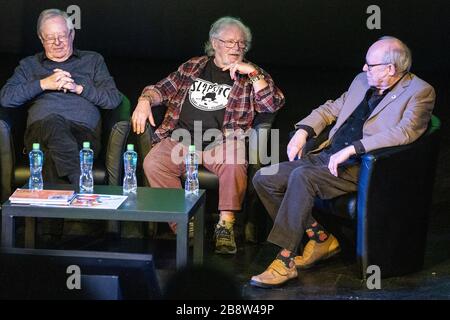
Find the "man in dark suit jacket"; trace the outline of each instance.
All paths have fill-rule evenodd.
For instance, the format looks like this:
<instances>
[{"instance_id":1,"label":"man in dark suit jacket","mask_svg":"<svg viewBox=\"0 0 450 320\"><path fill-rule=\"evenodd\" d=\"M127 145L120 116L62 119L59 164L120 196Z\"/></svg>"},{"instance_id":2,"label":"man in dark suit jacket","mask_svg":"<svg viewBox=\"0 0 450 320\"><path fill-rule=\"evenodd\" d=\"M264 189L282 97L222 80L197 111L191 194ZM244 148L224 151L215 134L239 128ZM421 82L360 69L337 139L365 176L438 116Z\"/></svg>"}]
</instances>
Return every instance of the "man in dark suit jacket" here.
<instances>
[{"instance_id":1,"label":"man in dark suit jacket","mask_svg":"<svg viewBox=\"0 0 450 320\"><path fill-rule=\"evenodd\" d=\"M338 240L313 219L311 213L315 196L330 199L357 190L360 155L376 149L411 143L421 136L426 130L434 106L435 94L434 89L426 82L409 72L411 64L411 52L401 40L391 37L383 37L372 45L368 51L362 73L356 76L349 88L341 97L333 101L329 100L296 125L297 130L287 147L289 161L269 167L268 173L278 172L275 174L265 174L264 169L258 171L253 180L256 191L274 221L274 225L267 240L283 248L270 266L262 274L252 277L250 284L261 287L270 287L277 286L298 276L297 269L305 269L340 252ZM325 127L336 122L329 134L328 139L315 150L306 155L302 155L307 138L318 135ZM309 239L301 257L296 255L296 251L305 231Z\"/></svg>"}]
</instances>

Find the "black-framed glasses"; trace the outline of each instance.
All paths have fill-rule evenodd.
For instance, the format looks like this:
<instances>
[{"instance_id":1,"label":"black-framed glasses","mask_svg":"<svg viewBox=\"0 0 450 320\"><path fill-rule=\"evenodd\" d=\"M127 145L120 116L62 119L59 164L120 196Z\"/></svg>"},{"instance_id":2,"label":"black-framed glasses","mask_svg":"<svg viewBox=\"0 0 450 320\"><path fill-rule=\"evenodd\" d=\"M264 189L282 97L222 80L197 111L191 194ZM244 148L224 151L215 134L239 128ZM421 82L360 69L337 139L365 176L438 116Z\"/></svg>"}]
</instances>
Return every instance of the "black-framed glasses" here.
<instances>
[{"instance_id":1,"label":"black-framed glasses","mask_svg":"<svg viewBox=\"0 0 450 320\"><path fill-rule=\"evenodd\" d=\"M216 39L222 42L226 48L232 48L237 44L240 49L245 49L247 46L247 42L245 41L238 41L228 40L224 40L217 38Z\"/></svg>"},{"instance_id":2,"label":"black-framed glasses","mask_svg":"<svg viewBox=\"0 0 450 320\"><path fill-rule=\"evenodd\" d=\"M383 65L388 65L392 63L385 63L371 64L367 63L367 62L366 60L365 65L367 65L369 71L371 71L373 67Z\"/></svg>"}]
</instances>

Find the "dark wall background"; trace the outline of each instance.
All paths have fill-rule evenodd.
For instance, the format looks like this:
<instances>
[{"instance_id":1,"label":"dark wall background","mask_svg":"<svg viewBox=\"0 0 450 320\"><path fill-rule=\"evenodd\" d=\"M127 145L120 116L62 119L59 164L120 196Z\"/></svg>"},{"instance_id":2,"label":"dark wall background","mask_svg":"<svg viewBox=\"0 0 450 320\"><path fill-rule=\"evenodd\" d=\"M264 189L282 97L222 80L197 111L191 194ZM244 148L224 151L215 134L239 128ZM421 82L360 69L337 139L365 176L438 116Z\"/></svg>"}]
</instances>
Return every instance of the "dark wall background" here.
<instances>
[{"instance_id":1,"label":"dark wall background","mask_svg":"<svg viewBox=\"0 0 450 320\"><path fill-rule=\"evenodd\" d=\"M413 50L415 67L426 70L450 70L449 55L450 6L448 0L372 1L360 0L241 0L216 1L212 0L100 0L96 1L80 0L0 0L0 11L3 17L0 21L0 51L24 55L34 53L41 48L35 32L37 17L41 10L52 7L63 9L74 3L81 8L81 29L76 32L76 45L80 48L98 51L106 56L183 61L194 55L202 55L204 42L207 38L210 25L215 19L223 15L239 16L252 29L254 36L254 47L247 56L261 64L285 66L331 68L361 68L367 47L380 35L394 35L404 40ZM375 3L381 7L381 30L368 30L366 26L366 7Z\"/></svg>"},{"instance_id":2,"label":"dark wall background","mask_svg":"<svg viewBox=\"0 0 450 320\"><path fill-rule=\"evenodd\" d=\"M253 48L248 54L248 58L268 71L286 96L286 105L278 114L274 127L280 129L280 160L286 160L286 146L288 142L288 132L293 129L293 125L326 100L338 97L345 91L357 72L362 68L366 51L370 44L383 35L397 36L409 45L413 53L413 72L434 86L437 96L434 112L442 121L442 142L434 200L446 215L449 211L450 169L450 100L449 86L450 78L450 0L444 0L259 0L96 0L0 0L0 88L6 82L22 57L43 50L35 32L38 14L44 9L54 7L65 10L71 3L81 7L81 29L76 32L75 44L78 48L97 51L103 54L119 89L130 98L133 107L144 85L153 84L175 70L179 63L193 56L203 54L203 45L207 38L211 23L222 15L237 15L251 28L254 36ZM381 7L381 30L368 30L366 26L367 15L366 10L371 3Z\"/></svg>"}]
</instances>

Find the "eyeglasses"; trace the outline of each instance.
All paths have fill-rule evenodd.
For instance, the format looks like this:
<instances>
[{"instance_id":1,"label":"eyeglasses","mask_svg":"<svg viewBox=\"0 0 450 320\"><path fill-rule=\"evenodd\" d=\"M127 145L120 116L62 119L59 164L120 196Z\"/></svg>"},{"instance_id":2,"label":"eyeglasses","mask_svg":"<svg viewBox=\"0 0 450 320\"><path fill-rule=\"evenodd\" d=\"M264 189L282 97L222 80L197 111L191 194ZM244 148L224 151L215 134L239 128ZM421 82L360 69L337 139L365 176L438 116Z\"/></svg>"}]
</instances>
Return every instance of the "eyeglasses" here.
<instances>
[{"instance_id":1,"label":"eyeglasses","mask_svg":"<svg viewBox=\"0 0 450 320\"><path fill-rule=\"evenodd\" d=\"M64 35L58 35L57 37L53 36L50 36L46 38L42 38L43 41L48 44L55 44L58 39L58 42L67 42L70 34L71 33Z\"/></svg>"},{"instance_id":2,"label":"eyeglasses","mask_svg":"<svg viewBox=\"0 0 450 320\"><path fill-rule=\"evenodd\" d=\"M372 68L376 66L384 65L388 65L392 63L385 63L371 64L367 63L367 62L366 60L365 65L367 65L369 71L372 71Z\"/></svg>"},{"instance_id":3,"label":"eyeglasses","mask_svg":"<svg viewBox=\"0 0 450 320\"><path fill-rule=\"evenodd\" d=\"M232 48L237 44L240 49L245 49L247 46L247 42L245 41L241 41L225 40L227 41L217 38L216 39L222 42L226 48Z\"/></svg>"}]
</instances>

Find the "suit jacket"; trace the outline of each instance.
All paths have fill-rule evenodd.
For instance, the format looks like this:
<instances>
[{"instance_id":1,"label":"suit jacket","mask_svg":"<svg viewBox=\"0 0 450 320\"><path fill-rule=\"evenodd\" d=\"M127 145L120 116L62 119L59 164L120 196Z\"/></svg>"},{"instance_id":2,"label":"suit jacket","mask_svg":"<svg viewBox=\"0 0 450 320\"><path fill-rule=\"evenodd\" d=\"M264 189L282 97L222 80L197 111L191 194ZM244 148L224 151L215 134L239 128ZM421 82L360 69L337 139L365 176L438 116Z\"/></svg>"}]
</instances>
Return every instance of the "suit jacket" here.
<instances>
[{"instance_id":1,"label":"suit jacket","mask_svg":"<svg viewBox=\"0 0 450 320\"><path fill-rule=\"evenodd\" d=\"M408 72L383 99L377 106L363 125L363 138L360 140L364 147L366 152L381 148L411 143L424 133L430 120L435 101L435 92L432 86L413 74ZM334 101L329 100L317 108L308 116L296 124L296 129L300 125L306 125L312 127L317 135L327 126L336 121L335 125L330 131L328 139L315 151L320 150L329 145L332 137L362 101L369 87L365 73L359 73L351 84L347 92Z\"/></svg>"}]
</instances>

